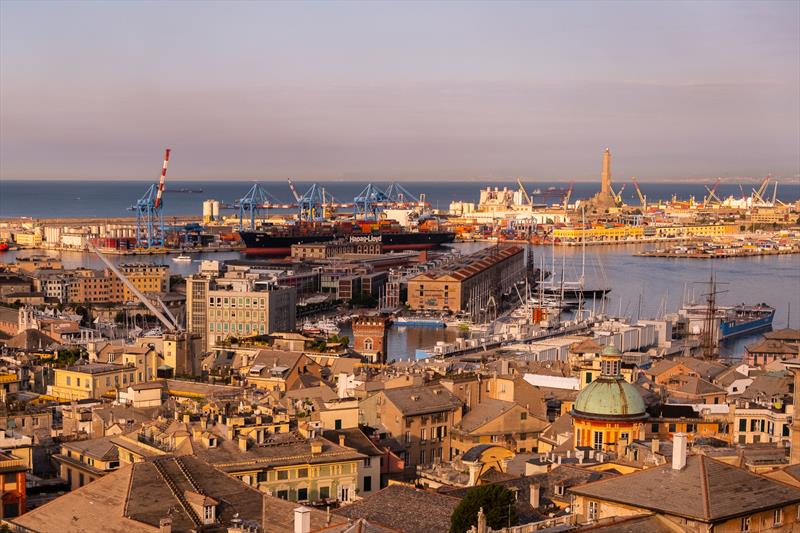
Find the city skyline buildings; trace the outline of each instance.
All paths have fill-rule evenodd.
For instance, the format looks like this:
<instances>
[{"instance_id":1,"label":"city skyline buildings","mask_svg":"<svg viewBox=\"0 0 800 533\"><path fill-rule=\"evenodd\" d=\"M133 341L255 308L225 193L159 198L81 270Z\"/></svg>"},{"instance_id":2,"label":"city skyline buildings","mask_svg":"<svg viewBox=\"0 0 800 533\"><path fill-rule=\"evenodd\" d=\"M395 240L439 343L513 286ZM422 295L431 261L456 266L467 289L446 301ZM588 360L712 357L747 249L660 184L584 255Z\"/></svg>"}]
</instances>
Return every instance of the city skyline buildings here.
<instances>
[{"instance_id":1,"label":"city skyline buildings","mask_svg":"<svg viewBox=\"0 0 800 533\"><path fill-rule=\"evenodd\" d=\"M170 180L251 179L345 180L350 179L500 181L523 175L528 181L593 181L599 179L598 154L608 145L615 152L615 174L648 182L715 176L760 178L768 173L785 180L800 177L799 4L790 2L638 3L603 2L467 4L241 3L163 4L27 3L8 1L0 5L0 179L154 179L160 151L169 144L176 152Z\"/></svg>"}]
</instances>

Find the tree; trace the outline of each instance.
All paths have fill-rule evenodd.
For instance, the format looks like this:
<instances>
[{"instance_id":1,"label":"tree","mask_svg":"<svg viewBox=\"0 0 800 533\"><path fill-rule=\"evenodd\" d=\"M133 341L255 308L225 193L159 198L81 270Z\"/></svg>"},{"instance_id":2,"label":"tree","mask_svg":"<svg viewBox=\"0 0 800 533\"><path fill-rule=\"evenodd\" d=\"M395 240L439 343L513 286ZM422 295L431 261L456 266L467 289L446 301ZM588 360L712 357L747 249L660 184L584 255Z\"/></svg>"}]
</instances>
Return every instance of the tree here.
<instances>
[{"instance_id":1,"label":"tree","mask_svg":"<svg viewBox=\"0 0 800 533\"><path fill-rule=\"evenodd\" d=\"M514 496L511 491L499 485L484 485L470 489L454 511L451 517L450 533L465 533L471 526L476 525L478 512L482 508L487 520L487 525L493 529L499 529L512 525L516 525L517 519L514 504Z\"/></svg>"}]
</instances>

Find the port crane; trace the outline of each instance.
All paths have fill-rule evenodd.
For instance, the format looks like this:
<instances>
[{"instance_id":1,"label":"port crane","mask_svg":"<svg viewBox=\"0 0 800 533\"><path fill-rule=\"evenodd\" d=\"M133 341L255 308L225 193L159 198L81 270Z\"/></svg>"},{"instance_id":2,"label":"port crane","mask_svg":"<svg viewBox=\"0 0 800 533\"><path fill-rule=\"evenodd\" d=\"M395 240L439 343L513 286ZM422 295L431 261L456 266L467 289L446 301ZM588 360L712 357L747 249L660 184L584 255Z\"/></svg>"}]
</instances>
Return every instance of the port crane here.
<instances>
[{"instance_id":1,"label":"port crane","mask_svg":"<svg viewBox=\"0 0 800 533\"><path fill-rule=\"evenodd\" d=\"M521 180L521 178L517 178L517 182L519 186L519 189L522 194L529 205L532 206L533 204L531 197L528 194Z\"/></svg>"},{"instance_id":2,"label":"port crane","mask_svg":"<svg viewBox=\"0 0 800 533\"><path fill-rule=\"evenodd\" d=\"M370 182L361 192L354 197L354 214L357 218L361 217L365 220L377 220L379 210L389 204L389 200L388 195L372 184Z\"/></svg>"},{"instance_id":3,"label":"port crane","mask_svg":"<svg viewBox=\"0 0 800 533\"><path fill-rule=\"evenodd\" d=\"M235 203L234 207L238 210L239 226L240 231L244 229L244 222L245 218L249 219L249 228L254 231L256 227L256 222L261 210L276 206L271 195L258 184L256 182L245 195Z\"/></svg>"},{"instance_id":4,"label":"port crane","mask_svg":"<svg viewBox=\"0 0 800 533\"><path fill-rule=\"evenodd\" d=\"M572 181L569 186L565 194L563 202L563 208L565 212L568 210L569 203L574 187L574 181Z\"/></svg>"},{"instance_id":5,"label":"port crane","mask_svg":"<svg viewBox=\"0 0 800 533\"><path fill-rule=\"evenodd\" d=\"M613 197L614 201L617 206L622 205L623 201L622 195L627 184L623 184L619 190L620 191L616 192L611 187L611 193Z\"/></svg>"},{"instance_id":6,"label":"port crane","mask_svg":"<svg viewBox=\"0 0 800 533\"><path fill-rule=\"evenodd\" d=\"M635 177L632 177L631 180L632 182L640 202L641 207L643 211L647 211L647 200L646 195L643 194L637 181Z\"/></svg>"},{"instance_id":7,"label":"port crane","mask_svg":"<svg viewBox=\"0 0 800 533\"><path fill-rule=\"evenodd\" d=\"M758 189L752 188L754 204L756 200L763 204L767 203L763 197L764 192L765 192L769 182L771 176L769 175L763 179Z\"/></svg>"},{"instance_id":8,"label":"port crane","mask_svg":"<svg viewBox=\"0 0 800 533\"><path fill-rule=\"evenodd\" d=\"M422 207L425 204L423 196L418 197L411 193L400 184L393 181L385 191L386 198L393 206L400 207L418 206Z\"/></svg>"},{"instance_id":9,"label":"port crane","mask_svg":"<svg viewBox=\"0 0 800 533\"><path fill-rule=\"evenodd\" d=\"M136 247L147 249L164 246L163 199L163 195L165 187L167 170L171 149L165 149L161 173L158 184L151 184L143 196L136 201L129 209L136 212Z\"/></svg>"},{"instance_id":10,"label":"port crane","mask_svg":"<svg viewBox=\"0 0 800 533\"><path fill-rule=\"evenodd\" d=\"M707 189L708 195L704 199L704 206L712 205L713 200L721 204L722 200L717 196L716 192L720 183L721 183L721 178L718 177L716 181L712 187L705 186L706 191Z\"/></svg>"}]
</instances>

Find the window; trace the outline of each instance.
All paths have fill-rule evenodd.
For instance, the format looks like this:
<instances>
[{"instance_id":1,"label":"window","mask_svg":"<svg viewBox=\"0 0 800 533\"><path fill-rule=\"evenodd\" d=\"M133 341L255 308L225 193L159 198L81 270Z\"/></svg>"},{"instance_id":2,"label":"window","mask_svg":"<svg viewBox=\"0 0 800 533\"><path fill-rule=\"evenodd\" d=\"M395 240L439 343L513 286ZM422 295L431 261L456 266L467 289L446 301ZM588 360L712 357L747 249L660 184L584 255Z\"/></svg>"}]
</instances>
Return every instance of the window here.
<instances>
[{"instance_id":1,"label":"window","mask_svg":"<svg viewBox=\"0 0 800 533\"><path fill-rule=\"evenodd\" d=\"M668 432L673 433L674 433L677 431L676 424L674 423L670 423L668 426Z\"/></svg>"},{"instance_id":2,"label":"window","mask_svg":"<svg viewBox=\"0 0 800 533\"><path fill-rule=\"evenodd\" d=\"M743 517L741 520L741 531L746 532L752 531L751 530L751 517Z\"/></svg>"},{"instance_id":3,"label":"window","mask_svg":"<svg viewBox=\"0 0 800 533\"><path fill-rule=\"evenodd\" d=\"M630 442L629 439L629 433L625 432L622 432L620 435L620 440L624 440L628 442Z\"/></svg>"},{"instance_id":4,"label":"window","mask_svg":"<svg viewBox=\"0 0 800 533\"><path fill-rule=\"evenodd\" d=\"M66 385L69 386L71 385L71 378L72 377L68 376L66 378Z\"/></svg>"},{"instance_id":5,"label":"window","mask_svg":"<svg viewBox=\"0 0 800 533\"><path fill-rule=\"evenodd\" d=\"M527 412L524 411L520 413L520 420L524 420L523 421L527 419Z\"/></svg>"},{"instance_id":6,"label":"window","mask_svg":"<svg viewBox=\"0 0 800 533\"><path fill-rule=\"evenodd\" d=\"M423 449L424 450L420 450L419 457L419 464L425 464L425 450Z\"/></svg>"},{"instance_id":7,"label":"window","mask_svg":"<svg viewBox=\"0 0 800 533\"><path fill-rule=\"evenodd\" d=\"M372 350L373 348L373 340L370 338L366 338L363 343L364 349L367 350Z\"/></svg>"},{"instance_id":8,"label":"window","mask_svg":"<svg viewBox=\"0 0 800 533\"><path fill-rule=\"evenodd\" d=\"M590 501L588 504L588 520L593 521L597 519L598 515L598 503L594 501Z\"/></svg>"},{"instance_id":9,"label":"window","mask_svg":"<svg viewBox=\"0 0 800 533\"><path fill-rule=\"evenodd\" d=\"M301 501L307 500L308 498L308 489L306 488L299 488L298 490L297 499Z\"/></svg>"},{"instance_id":10,"label":"window","mask_svg":"<svg viewBox=\"0 0 800 533\"><path fill-rule=\"evenodd\" d=\"M308 476L308 468L301 468L297 470L297 477L300 478L307 478Z\"/></svg>"},{"instance_id":11,"label":"window","mask_svg":"<svg viewBox=\"0 0 800 533\"><path fill-rule=\"evenodd\" d=\"M410 431L406 431L405 434L405 443L407 444L411 442L411 435Z\"/></svg>"},{"instance_id":12,"label":"window","mask_svg":"<svg viewBox=\"0 0 800 533\"><path fill-rule=\"evenodd\" d=\"M81 487L83 486L85 482L84 475L83 473L79 473L79 487Z\"/></svg>"},{"instance_id":13,"label":"window","mask_svg":"<svg viewBox=\"0 0 800 533\"><path fill-rule=\"evenodd\" d=\"M778 526L782 524L783 516L783 512L782 508L779 508L774 510L773 520L773 524L774 526Z\"/></svg>"},{"instance_id":14,"label":"window","mask_svg":"<svg viewBox=\"0 0 800 533\"><path fill-rule=\"evenodd\" d=\"M603 432L597 431L595 431L594 434L594 446L593 446L595 450L602 450L603 446Z\"/></svg>"},{"instance_id":15,"label":"window","mask_svg":"<svg viewBox=\"0 0 800 533\"><path fill-rule=\"evenodd\" d=\"M654 433L658 433L659 431L659 424L657 423L652 423L651 426L651 432Z\"/></svg>"},{"instance_id":16,"label":"window","mask_svg":"<svg viewBox=\"0 0 800 533\"><path fill-rule=\"evenodd\" d=\"M426 440L427 432L426 428L422 428L421 431L421 441L425 441Z\"/></svg>"},{"instance_id":17,"label":"window","mask_svg":"<svg viewBox=\"0 0 800 533\"><path fill-rule=\"evenodd\" d=\"M554 494L559 496L563 496L564 494L564 486L559 484L554 486Z\"/></svg>"},{"instance_id":18,"label":"window","mask_svg":"<svg viewBox=\"0 0 800 533\"><path fill-rule=\"evenodd\" d=\"M279 499L288 500L288 490L278 490L276 494Z\"/></svg>"},{"instance_id":19,"label":"window","mask_svg":"<svg viewBox=\"0 0 800 533\"><path fill-rule=\"evenodd\" d=\"M363 462L365 468L366 466L367 468L371 466L371 457L366 457Z\"/></svg>"},{"instance_id":20,"label":"window","mask_svg":"<svg viewBox=\"0 0 800 533\"><path fill-rule=\"evenodd\" d=\"M319 495L320 499L326 499L330 497L330 487L324 486L326 487L320 487L319 490Z\"/></svg>"},{"instance_id":21,"label":"window","mask_svg":"<svg viewBox=\"0 0 800 533\"><path fill-rule=\"evenodd\" d=\"M365 476L364 479L363 488L365 492L368 492L372 490L372 481L371 476Z\"/></svg>"},{"instance_id":22,"label":"window","mask_svg":"<svg viewBox=\"0 0 800 533\"><path fill-rule=\"evenodd\" d=\"M586 372L586 383L588 384L592 382L593 376L591 372Z\"/></svg>"},{"instance_id":23,"label":"window","mask_svg":"<svg viewBox=\"0 0 800 533\"><path fill-rule=\"evenodd\" d=\"M759 421L756 419L751 419L750 422L750 431L753 432L758 431L759 425Z\"/></svg>"},{"instance_id":24,"label":"window","mask_svg":"<svg viewBox=\"0 0 800 533\"><path fill-rule=\"evenodd\" d=\"M81 380L78 376L78 378L76 378L76 386L79 387L81 386Z\"/></svg>"},{"instance_id":25,"label":"window","mask_svg":"<svg viewBox=\"0 0 800 533\"><path fill-rule=\"evenodd\" d=\"M340 419L336 419L335 422L335 429L338 430L342 429L342 420Z\"/></svg>"},{"instance_id":26,"label":"window","mask_svg":"<svg viewBox=\"0 0 800 533\"><path fill-rule=\"evenodd\" d=\"M277 471L277 476L278 480L287 480L288 478L288 471L286 470L279 470L281 471Z\"/></svg>"},{"instance_id":27,"label":"window","mask_svg":"<svg viewBox=\"0 0 800 533\"><path fill-rule=\"evenodd\" d=\"M746 432L747 430L747 420L746 418L742 418L739 422L739 431L742 432Z\"/></svg>"}]
</instances>

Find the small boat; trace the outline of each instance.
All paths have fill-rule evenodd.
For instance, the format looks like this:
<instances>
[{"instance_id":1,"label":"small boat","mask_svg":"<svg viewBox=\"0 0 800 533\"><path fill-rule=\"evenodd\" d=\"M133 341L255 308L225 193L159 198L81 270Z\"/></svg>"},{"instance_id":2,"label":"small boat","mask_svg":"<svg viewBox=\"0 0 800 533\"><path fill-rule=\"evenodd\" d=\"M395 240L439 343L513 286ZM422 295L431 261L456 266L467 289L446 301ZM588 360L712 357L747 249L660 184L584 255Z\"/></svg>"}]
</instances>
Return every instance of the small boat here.
<instances>
[{"instance_id":1,"label":"small boat","mask_svg":"<svg viewBox=\"0 0 800 533\"><path fill-rule=\"evenodd\" d=\"M10 248L8 243L2 242L0 242L0 252L6 251Z\"/></svg>"},{"instance_id":2,"label":"small boat","mask_svg":"<svg viewBox=\"0 0 800 533\"><path fill-rule=\"evenodd\" d=\"M182 254L172 259L175 262L187 263L192 261L192 260L191 256Z\"/></svg>"},{"instance_id":3,"label":"small boat","mask_svg":"<svg viewBox=\"0 0 800 533\"><path fill-rule=\"evenodd\" d=\"M401 327L406 326L433 327L436 328L442 328L446 327L446 323L442 320L437 318L419 317L398 317L392 320L394 324Z\"/></svg>"}]
</instances>

